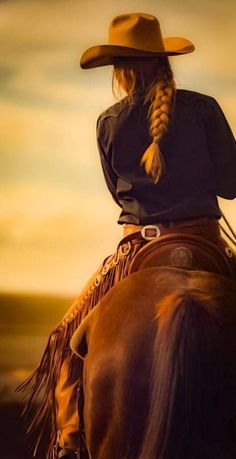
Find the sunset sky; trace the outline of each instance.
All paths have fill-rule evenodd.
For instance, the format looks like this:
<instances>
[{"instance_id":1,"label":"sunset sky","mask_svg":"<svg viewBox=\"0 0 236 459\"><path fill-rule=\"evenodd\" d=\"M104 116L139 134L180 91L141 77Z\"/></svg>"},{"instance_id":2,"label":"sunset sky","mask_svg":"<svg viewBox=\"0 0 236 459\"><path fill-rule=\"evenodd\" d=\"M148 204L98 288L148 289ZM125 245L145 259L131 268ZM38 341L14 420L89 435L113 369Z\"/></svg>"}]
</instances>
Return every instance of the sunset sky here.
<instances>
[{"instance_id":1,"label":"sunset sky","mask_svg":"<svg viewBox=\"0 0 236 459\"><path fill-rule=\"evenodd\" d=\"M88 46L106 43L108 26L112 17L123 12L146 12L159 17L163 36L182 36L188 38L195 44L196 50L192 54L170 58L178 87L198 91L213 96L220 104L233 131L236 129L236 87L235 83L236 3L232 0L118 0L11 0L0 2L0 100L1 108L0 131L0 193L1 205L0 228L0 291L41 291L62 294L77 294L104 258L115 251L118 242L122 236L122 226L117 224L120 209L114 202L105 185L97 149L95 130L97 118L102 111L114 103L111 87L111 66L85 71L79 68L79 57ZM221 201L223 209L234 226L236 226L236 201Z\"/></svg>"}]
</instances>

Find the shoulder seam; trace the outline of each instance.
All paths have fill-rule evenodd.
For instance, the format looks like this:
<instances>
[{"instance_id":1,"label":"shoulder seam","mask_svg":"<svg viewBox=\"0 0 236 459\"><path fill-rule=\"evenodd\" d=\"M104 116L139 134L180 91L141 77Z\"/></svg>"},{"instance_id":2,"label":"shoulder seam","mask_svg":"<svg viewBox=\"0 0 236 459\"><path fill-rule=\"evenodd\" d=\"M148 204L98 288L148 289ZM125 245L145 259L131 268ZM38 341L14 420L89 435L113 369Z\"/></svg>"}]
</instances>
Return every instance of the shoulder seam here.
<instances>
[{"instance_id":1,"label":"shoulder seam","mask_svg":"<svg viewBox=\"0 0 236 459\"><path fill-rule=\"evenodd\" d=\"M124 110L133 105L135 105L135 103L130 103L126 105L127 106L121 107L121 109L116 113L111 112L109 113L101 114L98 119L98 123L102 122L104 120L109 117L111 117L118 118L118 117Z\"/></svg>"},{"instance_id":2,"label":"shoulder seam","mask_svg":"<svg viewBox=\"0 0 236 459\"><path fill-rule=\"evenodd\" d=\"M200 93L195 91L187 90L183 89L184 92L180 93L180 97L183 96L183 99L186 104L189 104L196 100L200 99L206 102L215 102L215 99L212 97L206 94Z\"/></svg>"}]
</instances>

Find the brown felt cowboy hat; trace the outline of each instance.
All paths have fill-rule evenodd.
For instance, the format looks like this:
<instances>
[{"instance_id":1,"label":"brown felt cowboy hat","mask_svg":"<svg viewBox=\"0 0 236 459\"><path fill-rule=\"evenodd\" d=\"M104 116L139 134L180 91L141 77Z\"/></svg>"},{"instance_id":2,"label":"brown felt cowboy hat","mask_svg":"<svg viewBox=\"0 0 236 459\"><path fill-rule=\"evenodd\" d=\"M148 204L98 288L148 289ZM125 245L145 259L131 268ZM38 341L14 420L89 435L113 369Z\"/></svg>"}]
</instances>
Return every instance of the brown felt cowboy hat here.
<instances>
[{"instance_id":1,"label":"brown felt cowboy hat","mask_svg":"<svg viewBox=\"0 0 236 459\"><path fill-rule=\"evenodd\" d=\"M108 44L95 46L88 48L81 57L80 64L83 69L87 69L114 64L116 57L153 57L169 55L179 55L193 52L195 48L192 42L183 37L167 37L163 39L158 19L153 15L142 13L130 13L118 15L113 19L109 28Z\"/></svg>"}]
</instances>

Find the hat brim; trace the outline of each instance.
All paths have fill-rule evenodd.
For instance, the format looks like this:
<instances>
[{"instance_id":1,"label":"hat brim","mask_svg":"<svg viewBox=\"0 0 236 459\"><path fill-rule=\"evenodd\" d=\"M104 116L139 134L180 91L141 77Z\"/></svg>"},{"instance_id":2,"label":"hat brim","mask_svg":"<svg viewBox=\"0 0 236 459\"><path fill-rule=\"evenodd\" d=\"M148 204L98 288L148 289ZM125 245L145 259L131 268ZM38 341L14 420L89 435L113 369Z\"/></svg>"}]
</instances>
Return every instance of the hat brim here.
<instances>
[{"instance_id":1,"label":"hat brim","mask_svg":"<svg viewBox=\"0 0 236 459\"><path fill-rule=\"evenodd\" d=\"M86 50L83 54L80 60L80 65L82 69L89 69L109 65L114 65L116 57L154 57L163 56L170 55L168 56L180 55L189 53L193 52L195 48L192 42L184 38L180 37L167 37L163 39L164 46L164 50L160 51L148 51L140 49L127 47L116 45L100 45L91 47Z\"/></svg>"}]
</instances>

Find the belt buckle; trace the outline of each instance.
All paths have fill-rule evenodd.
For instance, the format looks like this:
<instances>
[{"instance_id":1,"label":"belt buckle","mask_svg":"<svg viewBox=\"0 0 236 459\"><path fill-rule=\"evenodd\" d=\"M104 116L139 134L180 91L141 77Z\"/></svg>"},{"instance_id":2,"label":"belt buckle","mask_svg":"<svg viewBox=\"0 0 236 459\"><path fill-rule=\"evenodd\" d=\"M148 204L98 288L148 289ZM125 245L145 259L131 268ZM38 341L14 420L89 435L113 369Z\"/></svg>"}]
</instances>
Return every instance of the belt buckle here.
<instances>
[{"instance_id":1,"label":"belt buckle","mask_svg":"<svg viewBox=\"0 0 236 459\"><path fill-rule=\"evenodd\" d=\"M159 237L161 235L161 231L159 227L155 225L146 225L142 227L141 233L142 237L147 240L152 240ZM146 236L146 230L150 229L155 229L156 233L154 236Z\"/></svg>"}]
</instances>

